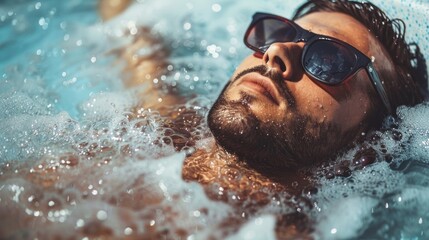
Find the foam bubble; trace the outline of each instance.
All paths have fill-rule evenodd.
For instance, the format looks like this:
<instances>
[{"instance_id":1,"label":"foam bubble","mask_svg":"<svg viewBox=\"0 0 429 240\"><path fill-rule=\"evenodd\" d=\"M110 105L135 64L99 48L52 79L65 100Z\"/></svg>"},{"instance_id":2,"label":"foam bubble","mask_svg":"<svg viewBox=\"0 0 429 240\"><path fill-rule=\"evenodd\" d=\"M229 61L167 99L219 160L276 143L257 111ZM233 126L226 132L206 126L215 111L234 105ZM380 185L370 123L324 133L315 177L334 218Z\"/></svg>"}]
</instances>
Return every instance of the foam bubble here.
<instances>
[{"instance_id":1,"label":"foam bubble","mask_svg":"<svg viewBox=\"0 0 429 240\"><path fill-rule=\"evenodd\" d=\"M235 192L208 179L206 185L182 180L182 166L186 154L190 155L195 149L210 150L213 144L205 120L184 117L174 119L185 128L179 129L163 125L164 117L149 109L130 110L134 106L133 93L123 89L121 84L123 63L118 63L111 53L127 46L140 31L139 27L148 24L154 26L151 33L160 34L172 48L171 58L164 75L155 79L151 76L144 76L147 80L178 89L185 95L197 93L206 97L195 98L180 106L171 106L171 116L188 111L204 116L213 100L243 57L251 53L239 41L254 11L265 11L289 16L299 1L286 4L280 1L246 4L218 1L221 11L214 11L202 1L192 1L188 3L161 1L138 1L122 15L106 23L95 23L96 14L75 13L73 9L93 11L94 3L83 1L79 8L63 9L70 5L55 5L56 2L43 1L36 14L27 11L25 4L15 4L15 10L1 13L0 20L13 27L11 31L3 31L6 40L15 40L8 48L12 54L2 54L1 67L6 66L0 81L0 160L1 164L0 173L0 215L14 216L1 222L1 232L11 238L33 238L46 239L58 237L87 239L100 237L115 238L158 238L221 239L264 238L275 239L275 227L295 223L297 228L315 222L314 238L387 238L394 236L416 237L428 228L429 214L425 206L427 200L428 122L428 108L426 104L413 108L399 108L396 126L377 133L378 140L364 143L374 149L375 157L370 162L348 167L353 171L335 175L333 179L326 179L323 174L317 178L317 191L294 198L287 194L274 194L253 178L247 178L238 166L216 170L229 184L246 186L255 192ZM39 26L32 37L20 34L31 29L31 19L43 19L47 23L45 31ZM344 155L330 165L318 169L321 173L344 160L352 160L361 147L357 147ZM155 52L159 48L147 48L136 53L142 56ZM423 49L427 49L427 42L420 39ZM48 17L62 10L62 16ZM413 32L426 29L420 25ZM179 148L173 141L183 143ZM426 34L412 34L415 38ZM73 18L80 15L78 23ZM92 19L90 26L85 25Z\"/></svg>"},{"instance_id":2,"label":"foam bubble","mask_svg":"<svg viewBox=\"0 0 429 240\"><path fill-rule=\"evenodd\" d=\"M261 216L251 220L247 223L234 235L227 238L229 240L241 239L245 240L256 239L276 239L276 237L274 233L275 222L275 218L273 216L267 215L265 216Z\"/></svg>"},{"instance_id":3,"label":"foam bubble","mask_svg":"<svg viewBox=\"0 0 429 240\"><path fill-rule=\"evenodd\" d=\"M426 198L427 175L429 170L428 159L429 154L425 142L428 138L429 125L427 123L428 107L426 103L415 107L402 107L398 109L398 117L394 120L386 121L386 129L377 133L364 144L374 150L376 154L376 161L372 164L354 169L348 177L342 177L338 176L333 179L321 178L321 187L313 199L318 206L313 213L314 217L318 219L317 234L324 239L336 238L343 239L356 237L363 238L386 238L400 234L409 237L419 236L424 228L412 208L418 209L422 216L426 216L428 211L421 202ZM333 165L342 163L343 159L353 159L360 150L360 146L339 157ZM417 218L413 223L405 219ZM382 225L387 221L393 221L392 224ZM396 223L404 227L398 228L394 227ZM398 214L392 214L392 211L398 211ZM340 217L347 216L347 221ZM378 229L381 224L384 228Z\"/></svg>"},{"instance_id":4,"label":"foam bubble","mask_svg":"<svg viewBox=\"0 0 429 240\"><path fill-rule=\"evenodd\" d=\"M317 237L323 239L347 239L359 236L360 232L368 226L371 222L371 216L373 207L375 207L378 201L376 199L367 197L360 197L356 196L336 201L331 203L331 204L324 213L320 223L317 227L316 234Z\"/></svg>"}]
</instances>

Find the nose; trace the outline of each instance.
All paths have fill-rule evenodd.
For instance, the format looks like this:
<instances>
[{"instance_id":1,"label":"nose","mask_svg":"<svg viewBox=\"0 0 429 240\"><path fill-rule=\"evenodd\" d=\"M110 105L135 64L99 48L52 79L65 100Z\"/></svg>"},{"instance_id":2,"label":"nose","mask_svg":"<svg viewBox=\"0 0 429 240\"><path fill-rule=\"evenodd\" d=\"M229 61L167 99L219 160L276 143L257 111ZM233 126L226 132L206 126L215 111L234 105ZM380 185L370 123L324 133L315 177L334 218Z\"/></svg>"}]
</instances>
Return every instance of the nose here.
<instances>
[{"instance_id":1,"label":"nose","mask_svg":"<svg viewBox=\"0 0 429 240\"><path fill-rule=\"evenodd\" d=\"M281 72L283 79L291 81L297 81L303 73L303 70L301 64L301 57L304 44L302 43L272 43L266 51L262 58L268 68Z\"/></svg>"}]
</instances>

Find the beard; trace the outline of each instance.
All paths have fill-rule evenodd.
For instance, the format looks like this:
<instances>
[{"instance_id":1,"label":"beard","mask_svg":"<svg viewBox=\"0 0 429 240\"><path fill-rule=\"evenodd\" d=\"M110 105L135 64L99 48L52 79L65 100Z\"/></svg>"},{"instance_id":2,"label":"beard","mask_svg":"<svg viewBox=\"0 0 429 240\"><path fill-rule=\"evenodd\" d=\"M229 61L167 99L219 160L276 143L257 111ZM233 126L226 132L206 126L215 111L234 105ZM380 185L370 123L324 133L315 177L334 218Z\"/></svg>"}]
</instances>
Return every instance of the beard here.
<instances>
[{"instance_id":1,"label":"beard","mask_svg":"<svg viewBox=\"0 0 429 240\"><path fill-rule=\"evenodd\" d=\"M210 110L208 116L208 125L218 144L227 151L234 154L240 159L254 166L294 167L306 165L324 160L335 154L357 135L358 128L343 133L338 125L330 123L321 123L313 119L308 115L299 112L295 107L295 100L285 85L278 84L282 81L281 76L276 76L271 73L263 66L258 66L244 71L233 80L228 83ZM257 72L272 79L289 105L288 109L293 117L284 118L280 121L260 121L252 111L249 106L256 98L243 92L240 93L241 98L237 100L228 100L225 93L233 82L245 74L252 71Z\"/></svg>"}]
</instances>

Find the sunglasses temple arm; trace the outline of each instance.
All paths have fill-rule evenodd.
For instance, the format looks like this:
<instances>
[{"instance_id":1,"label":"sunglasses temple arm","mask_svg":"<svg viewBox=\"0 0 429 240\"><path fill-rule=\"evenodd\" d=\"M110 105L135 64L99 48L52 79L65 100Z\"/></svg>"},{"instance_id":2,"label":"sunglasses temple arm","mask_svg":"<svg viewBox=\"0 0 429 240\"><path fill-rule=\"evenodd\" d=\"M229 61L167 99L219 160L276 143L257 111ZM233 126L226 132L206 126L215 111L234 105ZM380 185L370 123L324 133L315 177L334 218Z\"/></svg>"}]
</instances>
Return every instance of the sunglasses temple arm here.
<instances>
[{"instance_id":1,"label":"sunglasses temple arm","mask_svg":"<svg viewBox=\"0 0 429 240\"><path fill-rule=\"evenodd\" d=\"M367 65L366 70L370 78L372 83L380 97L389 115L393 114L392 113L392 109L384 87L383 88L383 84L378 75L372 63L371 62Z\"/></svg>"}]
</instances>

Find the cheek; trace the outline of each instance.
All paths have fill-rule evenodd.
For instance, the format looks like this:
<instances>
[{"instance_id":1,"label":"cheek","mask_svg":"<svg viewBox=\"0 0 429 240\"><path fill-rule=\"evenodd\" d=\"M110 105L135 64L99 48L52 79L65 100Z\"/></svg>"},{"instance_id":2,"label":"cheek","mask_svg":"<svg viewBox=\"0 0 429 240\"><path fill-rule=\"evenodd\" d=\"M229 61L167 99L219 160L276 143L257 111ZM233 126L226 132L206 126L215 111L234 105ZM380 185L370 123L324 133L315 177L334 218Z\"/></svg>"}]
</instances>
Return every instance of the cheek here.
<instances>
[{"instance_id":1,"label":"cheek","mask_svg":"<svg viewBox=\"0 0 429 240\"><path fill-rule=\"evenodd\" d=\"M314 121L322 123L322 122L331 121L334 119L334 114L339 107L339 103L327 92L321 88L309 79L305 78L296 83L289 83L288 85L292 93L295 97L296 101L296 107L297 111L303 114L311 117Z\"/></svg>"},{"instance_id":2,"label":"cheek","mask_svg":"<svg viewBox=\"0 0 429 240\"><path fill-rule=\"evenodd\" d=\"M298 111L311 117L315 121L321 123L331 123L335 125L340 126L342 130L347 130L360 124L369 109L369 101L367 92L362 90L366 88L360 84L364 79L359 80L355 79L348 84L335 87L335 91L327 91L322 88L308 79L304 79L295 84L290 84L290 87L296 97Z\"/></svg>"},{"instance_id":3,"label":"cheek","mask_svg":"<svg viewBox=\"0 0 429 240\"><path fill-rule=\"evenodd\" d=\"M362 71L357 74L356 78L347 85L348 91L347 97L338 102L339 106L334 115L334 121L341 125L345 130L353 128L363 123L370 110L371 103L370 105L369 91L371 86L366 86L370 83L365 71Z\"/></svg>"}]
</instances>

